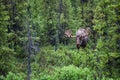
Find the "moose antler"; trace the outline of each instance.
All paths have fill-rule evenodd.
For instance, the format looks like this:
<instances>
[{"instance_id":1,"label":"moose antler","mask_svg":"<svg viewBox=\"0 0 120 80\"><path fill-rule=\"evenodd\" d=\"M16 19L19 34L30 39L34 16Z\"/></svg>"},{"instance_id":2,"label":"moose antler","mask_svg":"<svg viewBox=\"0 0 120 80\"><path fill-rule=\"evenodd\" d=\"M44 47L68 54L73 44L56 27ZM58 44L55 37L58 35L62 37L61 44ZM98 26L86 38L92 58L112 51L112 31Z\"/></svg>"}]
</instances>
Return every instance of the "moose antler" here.
<instances>
[{"instance_id":1,"label":"moose antler","mask_svg":"<svg viewBox=\"0 0 120 80\"><path fill-rule=\"evenodd\" d=\"M72 32L71 29L67 29L69 30L65 30L64 35L66 37L72 38L77 36L72 36Z\"/></svg>"},{"instance_id":2,"label":"moose antler","mask_svg":"<svg viewBox=\"0 0 120 80\"><path fill-rule=\"evenodd\" d=\"M72 36L72 32L71 29L69 29L64 32L65 37L71 37Z\"/></svg>"},{"instance_id":3,"label":"moose antler","mask_svg":"<svg viewBox=\"0 0 120 80\"><path fill-rule=\"evenodd\" d=\"M87 35L90 35L91 31L91 30L88 26L86 29Z\"/></svg>"},{"instance_id":4,"label":"moose antler","mask_svg":"<svg viewBox=\"0 0 120 80\"><path fill-rule=\"evenodd\" d=\"M72 33L71 29L69 29L64 32L65 37L67 37L71 38L72 37L72 38L77 36L72 36Z\"/></svg>"}]
</instances>

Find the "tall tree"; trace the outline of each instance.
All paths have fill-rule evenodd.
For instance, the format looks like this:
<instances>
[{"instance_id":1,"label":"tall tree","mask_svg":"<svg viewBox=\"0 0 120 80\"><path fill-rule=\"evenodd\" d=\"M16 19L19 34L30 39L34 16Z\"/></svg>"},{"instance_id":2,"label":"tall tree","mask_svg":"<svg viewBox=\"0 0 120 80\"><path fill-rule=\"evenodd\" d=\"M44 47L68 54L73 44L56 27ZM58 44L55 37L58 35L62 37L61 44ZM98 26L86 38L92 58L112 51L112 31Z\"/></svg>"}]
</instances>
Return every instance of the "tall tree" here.
<instances>
[{"instance_id":1,"label":"tall tree","mask_svg":"<svg viewBox=\"0 0 120 80\"><path fill-rule=\"evenodd\" d=\"M8 47L7 41L9 41L7 39L8 35L7 31L7 27L10 23L9 24L10 15L9 17L9 12L7 10L8 5L9 6L6 1L2 0L0 2L1 7L0 5L0 16L1 14L0 19L0 63L1 61L0 66L1 64L0 69L0 75L1 75L5 76L10 70L11 72L14 67L14 61L15 63L14 59L15 61L14 56L14 51Z\"/></svg>"}]
</instances>

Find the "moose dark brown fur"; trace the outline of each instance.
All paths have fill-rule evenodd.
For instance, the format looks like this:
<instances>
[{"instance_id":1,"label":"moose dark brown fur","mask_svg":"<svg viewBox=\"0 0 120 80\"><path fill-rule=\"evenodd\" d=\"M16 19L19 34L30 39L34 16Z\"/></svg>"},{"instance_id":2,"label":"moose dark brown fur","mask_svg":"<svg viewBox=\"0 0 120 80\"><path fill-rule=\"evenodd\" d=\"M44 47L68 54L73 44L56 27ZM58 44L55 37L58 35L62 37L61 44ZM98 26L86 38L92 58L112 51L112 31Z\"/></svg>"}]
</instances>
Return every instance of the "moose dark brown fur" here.
<instances>
[{"instance_id":1,"label":"moose dark brown fur","mask_svg":"<svg viewBox=\"0 0 120 80\"><path fill-rule=\"evenodd\" d=\"M87 44L88 40L88 37L90 33L90 28L85 28L87 29L81 28L76 31L76 36L72 36L72 31L70 30L66 30L64 34L68 37L76 37L76 46L79 51L79 49L80 47L85 48Z\"/></svg>"}]
</instances>

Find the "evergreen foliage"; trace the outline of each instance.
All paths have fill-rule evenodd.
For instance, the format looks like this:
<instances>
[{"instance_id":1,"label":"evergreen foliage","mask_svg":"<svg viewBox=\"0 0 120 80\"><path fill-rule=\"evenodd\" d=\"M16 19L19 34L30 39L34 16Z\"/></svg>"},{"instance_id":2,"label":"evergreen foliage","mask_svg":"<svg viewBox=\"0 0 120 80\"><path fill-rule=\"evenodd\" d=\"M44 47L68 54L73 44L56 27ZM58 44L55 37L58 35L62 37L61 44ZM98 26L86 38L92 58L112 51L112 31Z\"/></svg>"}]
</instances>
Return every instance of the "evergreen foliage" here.
<instances>
[{"instance_id":1,"label":"evergreen foliage","mask_svg":"<svg viewBox=\"0 0 120 80\"><path fill-rule=\"evenodd\" d=\"M0 0L0 79L5 80L25 80L27 77L27 66L28 56L27 52L28 44L27 46L28 40L28 32L27 27L30 27L31 46L29 46L31 50L31 67L32 71L31 76L31 80L120 80L120 41L120 0L60 0L62 1L56 0L4 0ZM72 34L75 35L77 29L81 28L91 27L91 32L88 43L85 49L81 48L78 52L75 46L75 38L71 38L69 39L64 36L64 31L68 29L72 29ZM57 43L58 48L56 52L53 50ZM27 12L28 7L29 11Z\"/></svg>"}]
</instances>

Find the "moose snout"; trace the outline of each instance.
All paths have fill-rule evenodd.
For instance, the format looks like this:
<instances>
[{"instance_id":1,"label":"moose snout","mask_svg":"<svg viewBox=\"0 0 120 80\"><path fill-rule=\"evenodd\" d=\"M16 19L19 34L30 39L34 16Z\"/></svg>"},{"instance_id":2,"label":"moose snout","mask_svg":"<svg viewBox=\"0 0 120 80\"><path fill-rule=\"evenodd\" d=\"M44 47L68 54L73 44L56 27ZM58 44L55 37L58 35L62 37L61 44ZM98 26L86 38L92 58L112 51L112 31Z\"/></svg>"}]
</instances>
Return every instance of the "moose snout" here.
<instances>
[{"instance_id":1,"label":"moose snout","mask_svg":"<svg viewBox=\"0 0 120 80\"><path fill-rule=\"evenodd\" d=\"M76 44L77 49L79 50L80 46L80 44Z\"/></svg>"}]
</instances>

